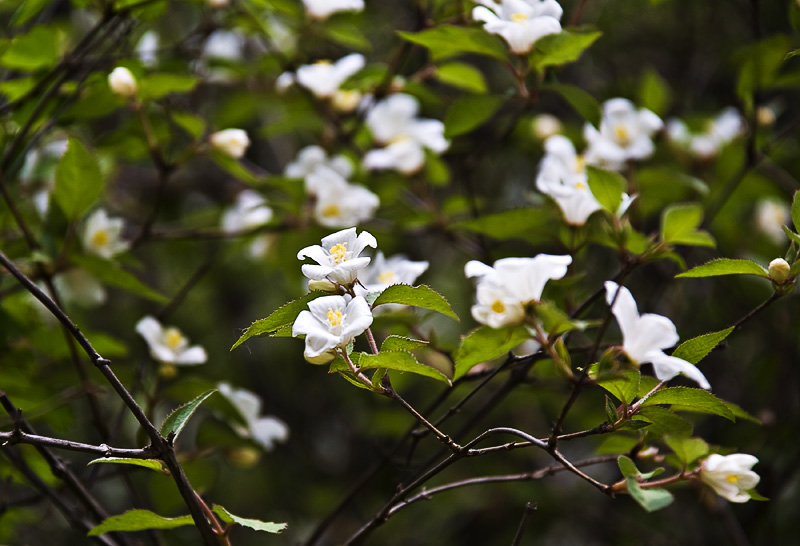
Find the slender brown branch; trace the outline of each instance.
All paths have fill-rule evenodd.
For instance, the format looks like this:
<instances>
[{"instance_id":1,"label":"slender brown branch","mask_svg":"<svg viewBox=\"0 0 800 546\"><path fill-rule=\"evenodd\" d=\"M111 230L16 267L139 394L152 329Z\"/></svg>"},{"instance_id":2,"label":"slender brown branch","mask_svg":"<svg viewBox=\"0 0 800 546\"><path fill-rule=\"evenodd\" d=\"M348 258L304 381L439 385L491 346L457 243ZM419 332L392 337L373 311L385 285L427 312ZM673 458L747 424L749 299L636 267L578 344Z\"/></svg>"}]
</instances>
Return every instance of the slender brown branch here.
<instances>
[{"instance_id":1,"label":"slender brown branch","mask_svg":"<svg viewBox=\"0 0 800 546\"><path fill-rule=\"evenodd\" d=\"M87 453L103 457L130 458L146 459L157 458L158 454L150 447L139 449L116 448L104 444L94 445L55 438L26 433L22 431L15 431L11 432L0 432L0 445L27 444Z\"/></svg>"},{"instance_id":2,"label":"slender brown branch","mask_svg":"<svg viewBox=\"0 0 800 546\"><path fill-rule=\"evenodd\" d=\"M516 534L512 543L512 546L519 546L523 536L525 530L530 519L533 514L537 509L537 505L535 503L527 502L526 506L522 517Z\"/></svg>"}]
</instances>

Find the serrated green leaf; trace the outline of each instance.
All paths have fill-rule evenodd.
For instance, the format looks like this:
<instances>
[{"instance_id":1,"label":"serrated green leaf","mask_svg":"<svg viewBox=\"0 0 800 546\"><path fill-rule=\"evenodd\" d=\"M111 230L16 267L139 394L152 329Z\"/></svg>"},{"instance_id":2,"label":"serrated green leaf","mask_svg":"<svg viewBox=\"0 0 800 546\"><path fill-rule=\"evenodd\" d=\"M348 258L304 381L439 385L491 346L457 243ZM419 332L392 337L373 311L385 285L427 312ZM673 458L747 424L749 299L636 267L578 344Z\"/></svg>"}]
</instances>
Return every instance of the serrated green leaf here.
<instances>
[{"instance_id":1,"label":"serrated green leaf","mask_svg":"<svg viewBox=\"0 0 800 546\"><path fill-rule=\"evenodd\" d=\"M209 397L217 391L217 389L212 389L200 395L191 401L173 410L167 417L161 427L160 433L165 439L174 433L174 440L178 437L188 421L201 404Z\"/></svg>"},{"instance_id":2,"label":"serrated green leaf","mask_svg":"<svg viewBox=\"0 0 800 546\"><path fill-rule=\"evenodd\" d=\"M86 255L76 255L71 259L75 264L89 272L94 276L102 283L119 288L128 292L159 303L166 303L169 301L167 297L155 290L149 287L142 282L131 273L121 268L117 263L106 260L96 256Z\"/></svg>"},{"instance_id":3,"label":"serrated green leaf","mask_svg":"<svg viewBox=\"0 0 800 546\"><path fill-rule=\"evenodd\" d=\"M696 229L702 224L703 210L701 205L694 203L689 204L679 204L668 207L665 211L662 218L661 237L666 243L698 246L715 247L716 243L714 239L708 232Z\"/></svg>"},{"instance_id":4,"label":"serrated green leaf","mask_svg":"<svg viewBox=\"0 0 800 546\"><path fill-rule=\"evenodd\" d=\"M618 173L596 168L591 166L587 166L588 183L591 191L594 196L604 209L613 215L616 215L622 202L623 196L627 186L625 179Z\"/></svg>"},{"instance_id":5,"label":"serrated green leaf","mask_svg":"<svg viewBox=\"0 0 800 546\"><path fill-rule=\"evenodd\" d=\"M518 345L531 338L530 333L523 327L495 329L488 326L481 326L462 337L461 342L456 352L454 381L465 375L471 368L480 363L492 360L505 354Z\"/></svg>"},{"instance_id":6,"label":"serrated green leaf","mask_svg":"<svg viewBox=\"0 0 800 546\"><path fill-rule=\"evenodd\" d=\"M791 209L791 216L794 227L796 232L800 233L800 191L795 191L792 202Z\"/></svg>"},{"instance_id":7,"label":"serrated green leaf","mask_svg":"<svg viewBox=\"0 0 800 546\"><path fill-rule=\"evenodd\" d=\"M549 334L555 335L574 330L582 330L586 328L588 323L581 321L576 321L570 320L569 316L552 302L544 301L536 305L536 315L541 320L543 329Z\"/></svg>"},{"instance_id":8,"label":"serrated green leaf","mask_svg":"<svg viewBox=\"0 0 800 546\"><path fill-rule=\"evenodd\" d=\"M692 278L744 274L761 276L765 278L769 276L768 271L754 261L743 259L737 259L719 258L706 263L679 274L676 277Z\"/></svg>"},{"instance_id":9,"label":"serrated green leaf","mask_svg":"<svg viewBox=\"0 0 800 546\"><path fill-rule=\"evenodd\" d=\"M613 425L617 420L617 415L616 406L606 394L605 399L605 409L606 419L609 425Z\"/></svg>"},{"instance_id":10,"label":"serrated green leaf","mask_svg":"<svg viewBox=\"0 0 800 546\"><path fill-rule=\"evenodd\" d=\"M663 438L665 442L685 465L687 465L704 456L709 452L709 446L703 439L699 438L676 437L668 435Z\"/></svg>"},{"instance_id":11,"label":"serrated green leaf","mask_svg":"<svg viewBox=\"0 0 800 546\"><path fill-rule=\"evenodd\" d=\"M552 228L552 219L544 210L540 209L514 209L481 217L473 220L458 222L451 225L451 229L472 231L500 240L515 238L530 240L534 239L543 240Z\"/></svg>"},{"instance_id":12,"label":"serrated green leaf","mask_svg":"<svg viewBox=\"0 0 800 546\"><path fill-rule=\"evenodd\" d=\"M90 465L100 463L107 463L126 464L138 466L154 470L166 475L171 475L165 464L161 460L155 459L120 458L116 457L103 457L91 461L86 465Z\"/></svg>"},{"instance_id":13,"label":"serrated green leaf","mask_svg":"<svg viewBox=\"0 0 800 546\"><path fill-rule=\"evenodd\" d=\"M487 92L487 86L483 75L481 71L474 67L465 63L457 62L451 62L437 66L434 75L440 82L471 92L481 94Z\"/></svg>"},{"instance_id":14,"label":"serrated green leaf","mask_svg":"<svg viewBox=\"0 0 800 546\"><path fill-rule=\"evenodd\" d=\"M148 510L138 509L132 509L121 514L109 517L89 531L88 536L98 536L109 532L120 531L138 531L150 529L170 529L187 525L195 525L191 515L182 516L174 518L165 518L154 513Z\"/></svg>"},{"instance_id":15,"label":"serrated green leaf","mask_svg":"<svg viewBox=\"0 0 800 546\"><path fill-rule=\"evenodd\" d=\"M444 120L445 128L445 137L450 138L472 131L490 119L505 101L502 97L487 95L466 95L456 99L448 111Z\"/></svg>"},{"instance_id":16,"label":"serrated green leaf","mask_svg":"<svg viewBox=\"0 0 800 546\"><path fill-rule=\"evenodd\" d=\"M543 85L542 89L546 91L552 91L562 96L577 113L583 117L585 121L596 127L600 125L602 114L601 108L597 100L587 92L579 87L572 85L559 83Z\"/></svg>"},{"instance_id":17,"label":"serrated green leaf","mask_svg":"<svg viewBox=\"0 0 800 546\"><path fill-rule=\"evenodd\" d=\"M725 400L720 399L731 411L737 419L741 418L752 422L758 424L762 424L761 420L752 415L736 404Z\"/></svg>"},{"instance_id":18,"label":"serrated green leaf","mask_svg":"<svg viewBox=\"0 0 800 546\"><path fill-rule=\"evenodd\" d=\"M320 291L313 291L280 307L266 318L255 321L251 325L230 349L231 351L239 346L248 339L254 336L273 335L281 329L292 324L300 313L302 311L306 309L309 301L326 294Z\"/></svg>"},{"instance_id":19,"label":"serrated green leaf","mask_svg":"<svg viewBox=\"0 0 800 546\"><path fill-rule=\"evenodd\" d=\"M280 523L266 522L254 519L242 518L231 513L226 509L220 505L215 504L212 509L214 513L218 515L225 523L235 523L259 531L263 531L271 533L280 533L289 527L287 523Z\"/></svg>"},{"instance_id":20,"label":"serrated green leaf","mask_svg":"<svg viewBox=\"0 0 800 546\"><path fill-rule=\"evenodd\" d=\"M52 28L42 25L37 25L25 34L18 35L12 40L10 45L0 57L0 65L11 69L25 71L32 71L52 66L56 64L59 59L56 42L57 32Z\"/></svg>"},{"instance_id":21,"label":"serrated green leaf","mask_svg":"<svg viewBox=\"0 0 800 546\"><path fill-rule=\"evenodd\" d=\"M440 25L435 28L416 33L406 32L397 32L404 39L420 45L430 50L432 59L436 61L467 53L490 56L503 61L507 60L509 54L504 44L498 37L488 33L482 29L444 25Z\"/></svg>"},{"instance_id":22,"label":"serrated green leaf","mask_svg":"<svg viewBox=\"0 0 800 546\"><path fill-rule=\"evenodd\" d=\"M734 330L734 327L730 327L724 330L701 335L686 341L679 346L671 355L696 365L707 355Z\"/></svg>"},{"instance_id":23,"label":"serrated green leaf","mask_svg":"<svg viewBox=\"0 0 800 546\"><path fill-rule=\"evenodd\" d=\"M138 82L138 96L140 100L152 100L160 98L172 93L185 93L191 91L199 82L199 77L182 74L177 74L155 73L141 78Z\"/></svg>"},{"instance_id":24,"label":"serrated green leaf","mask_svg":"<svg viewBox=\"0 0 800 546\"><path fill-rule=\"evenodd\" d=\"M613 395L620 401L629 404L634 400L638 392L641 376L640 372L636 369L630 369L623 372L615 377L611 377L597 381L598 385Z\"/></svg>"},{"instance_id":25,"label":"serrated green leaf","mask_svg":"<svg viewBox=\"0 0 800 546\"><path fill-rule=\"evenodd\" d=\"M560 66L577 60L587 48L591 46L603 33L598 31L583 31L563 30L558 34L547 35L536 41L532 52L529 57L531 66L538 70L551 66Z\"/></svg>"},{"instance_id":26,"label":"serrated green leaf","mask_svg":"<svg viewBox=\"0 0 800 546\"><path fill-rule=\"evenodd\" d=\"M403 351L382 351L378 354L373 354L361 353L357 364L362 370L383 368L403 372L407 372L425 376L444 382L451 386L451 380L439 370L421 363L410 353Z\"/></svg>"},{"instance_id":27,"label":"serrated green leaf","mask_svg":"<svg viewBox=\"0 0 800 546\"><path fill-rule=\"evenodd\" d=\"M79 140L75 138L69 138L67 149L57 165L56 172L56 181L53 196L61 209L69 220L75 220L85 212L95 203L102 193L103 189L103 178L96 161Z\"/></svg>"},{"instance_id":28,"label":"serrated green leaf","mask_svg":"<svg viewBox=\"0 0 800 546\"><path fill-rule=\"evenodd\" d=\"M629 492L634 500L647 511L652 512L662 509L669 505L674 501L674 497L668 490L661 488L651 488L643 489L634 477L627 477L626 480Z\"/></svg>"},{"instance_id":29,"label":"serrated green leaf","mask_svg":"<svg viewBox=\"0 0 800 546\"><path fill-rule=\"evenodd\" d=\"M419 307L436 311L459 321L458 317L453 311L448 301L440 294L426 285L412 286L401 284L398 284L387 287L374 302L373 307L391 303Z\"/></svg>"},{"instance_id":30,"label":"serrated green leaf","mask_svg":"<svg viewBox=\"0 0 800 546\"><path fill-rule=\"evenodd\" d=\"M397 335L390 335L382 342L380 350L381 352L386 351L408 351L429 345L427 341L418 340Z\"/></svg>"},{"instance_id":31,"label":"serrated green leaf","mask_svg":"<svg viewBox=\"0 0 800 546\"><path fill-rule=\"evenodd\" d=\"M650 406L660 404L666 404L674 406L673 410L677 409L681 410L718 415L735 422L735 416L725 403L706 390L686 387L668 387L655 392L642 403L642 407Z\"/></svg>"},{"instance_id":32,"label":"serrated green leaf","mask_svg":"<svg viewBox=\"0 0 800 546\"><path fill-rule=\"evenodd\" d=\"M634 462L628 457L622 454L617 460L620 470L623 475L627 477L631 476L636 477L640 475L640 473Z\"/></svg>"},{"instance_id":33,"label":"serrated green leaf","mask_svg":"<svg viewBox=\"0 0 800 546\"><path fill-rule=\"evenodd\" d=\"M687 420L679 415L668 409L660 406L650 406L639 408L635 418L651 423L647 429L647 433L652 439L657 440L667 434L678 436L690 436L693 430L692 424Z\"/></svg>"}]
</instances>

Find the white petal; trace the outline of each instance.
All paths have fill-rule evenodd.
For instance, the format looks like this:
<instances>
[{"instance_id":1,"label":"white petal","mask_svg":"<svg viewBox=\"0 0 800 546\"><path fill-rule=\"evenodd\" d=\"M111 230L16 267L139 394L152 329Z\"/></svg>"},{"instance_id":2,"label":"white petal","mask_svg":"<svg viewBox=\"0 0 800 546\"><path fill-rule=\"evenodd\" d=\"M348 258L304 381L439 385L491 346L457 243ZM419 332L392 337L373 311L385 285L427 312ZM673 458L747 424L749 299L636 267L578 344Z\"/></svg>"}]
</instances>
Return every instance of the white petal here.
<instances>
[{"instance_id":1,"label":"white petal","mask_svg":"<svg viewBox=\"0 0 800 546\"><path fill-rule=\"evenodd\" d=\"M663 354L660 351L650 355L648 359L653 365L656 377L663 381L668 380L679 374L681 374L696 382L703 390L712 388L707 380L697 367L688 362L681 359Z\"/></svg>"},{"instance_id":2,"label":"white petal","mask_svg":"<svg viewBox=\"0 0 800 546\"><path fill-rule=\"evenodd\" d=\"M199 346L193 346L176 355L174 362L175 364L188 365L193 365L205 363L207 360L207 355L203 347Z\"/></svg>"}]
</instances>

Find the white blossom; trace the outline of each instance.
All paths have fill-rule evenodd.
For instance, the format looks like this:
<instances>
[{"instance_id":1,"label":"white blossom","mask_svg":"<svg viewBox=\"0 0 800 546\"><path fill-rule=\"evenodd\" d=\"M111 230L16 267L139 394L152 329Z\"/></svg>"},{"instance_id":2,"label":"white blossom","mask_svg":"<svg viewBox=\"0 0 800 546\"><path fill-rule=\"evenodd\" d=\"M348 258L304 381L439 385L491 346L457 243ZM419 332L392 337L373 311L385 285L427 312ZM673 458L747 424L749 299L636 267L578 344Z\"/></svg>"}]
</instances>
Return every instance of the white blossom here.
<instances>
[{"instance_id":1,"label":"white blossom","mask_svg":"<svg viewBox=\"0 0 800 546\"><path fill-rule=\"evenodd\" d=\"M325 189L324 185L319 187L316 182L325 183L334 177L326 176L323 171L322 178L315 178L312 182L308 180L309 175L320 169L329 169L344 179L348 179L353 173L353 166L349 159L342 155L337 155L329 158L324 150L320 146L313 145L302 148L294 161L288 164L284 172L287 177L305 179L306 185L306 192L312 195L316 195Z\"/></svg>"},{"instance_id":2,"label":"white blossom","mask_svg":"<svg viewBox=\"0 0 800 546\"><path fill-rule=\"evenodd\" d=\"M774 244L783 244L786 239L786 235L782 228L790 221L790 208L786 203L772 199L762 199L756 204L755 217L755 223L756 229L768 237Z\"/></svg>"},{"instance_id":3,"label":"white blossom","mask_svg":"<svg viewBox=\"0 0 800 546\"><path fill-rule=\"evenodd\" d=\"M397 284L412 285L428 268L430 264L426 261L412 261L401 255L392 256L387 259L382 252L378 251L374 259L370 264L359 276L359 281L363 287L357 287L366 293L379 292L392 285Z\"/></svg>"},{"instance_id":4,"label":"white blossom","mask_svg":"<svg viewBox=\"0 0 800 546\"><path fill-rule=\"evenodd\" d=\"M208 35L202 49L201 57L207 59L220 59L232 61L237 61L242 59L246 38L240 33L228 30L221 29L215 31Z\"/></svg>"},{"instance_id":5,"label":"white blossom","mask_svg":"<svg viewBox=\"0 0 800 546\"><path fill-rule=\"evenodd\" d=\"M749 501L751 496L746 491L753 489L760 481L759 475L750 469L759 461L756 457L746 454L737 453L724 456L717 454L712 454L700 464L700 479L709 486L719 495L731 502L742 503Z\"/></svg>"},{"instance_id":6,"label":"white blossom","mask_svg":"<svg viewBox=\"0 0 800 546\"><path fill-rule=\"evenodd\" d=\"M266 200L258 192L248 189L241 192L237 195L235 204L226 210L222 217L222 230L228 233L234 233L245 230L249 230L261 226L270 221L273 215L273 211L267 204Z\"/></svg>"},{"instance_id":7,"label":"white blossom","mask_svg":"<svg viewBox=\"0 0 800 546\"><path fill-rule=\"evenodd\" d=\"M213 8L218 9L225 7L230 4L230 0L207 0L208 4Z\"/></svg>"},{"instance_id":8,"label":"white blossom","mask_svg":"<svg viewBox=\"0 0 800 546\"><path fill-rule=\"evenodd\" d=\"M147 343L152 357L162 363L176 365L193 365L205 363L207 359L206 351L200 346L189 346L189 342L179 329L172 327L164 328L154 317L146 316L137 323L135 329L143 337Z\"/></svg>"},{"instance_id":9,"label":"white blossom","mask_svg":"<svg viewBox=\"0 0 800 546\"><path fill-rule=\"evenodd\" d=\"M87 219L82 238L84 248L89 252L93 253L106 259L111 259L116 255L121 253L127 251L130 245L121 238L124 223L122 219L118 218L110 218L104 209L98 209Z\"/></svg>"},{"instance_id":10,"label":"white blossom","mask_svg":"<svg viewBox=\"0 0 800 546\"><path fill-rule=\"evenodd\" d=\"M322 20L337 12L344 11L362 11L364 8L364 0L302 0L309 15L314 18Z\"/></svg>"},{"instance_id":11,"label":"white blossom","mask_svg":"<svg viewBox=\"0 0 800 546\"><path fill-rule=\"evenodd\" d=\"M638 109L627 99L617 98L604 102L603 113L599 130L587 123L584 128L584 136L588 144L585 159L588 164L614 170L621 170L627 161L644 159L652 155L654 148L651 136L662 128L663 122L656 114L644 108Z\"/></svg>"},{"instance_id":12,"label":"white blossom","mask_svg":"<svg viewBox=\"0 0 800 546\"><path fill-rule=\"evenodd\" d=\"M370 262L370 257L360 257L361 252L368 246L373 248L377 247L377 241L369 232L363 231L356 237L356 228L352 227L329 235L321 240L321 245L315 245L307 247L299 251L297 256L299 260L310 258L319 265L306 264L302 266L302 273L313 282L327 279L342 285L349 285L357 279L359 271L366 267Z\"/></svg>"},{"instance_id":13,"label":"white blossom","mask_svg":"<svg viewBox=\"0 0 800 546\"><path fill-rule=\"evenodd\" d=\"M378 196L363 186L350 184L336 172L331 169L320 167L306 177L307 191L312 192L317 196L313 213L315 219L320 225L333 228L357 225L372 218L380 203Z\"/></svg>"},{"instance_id":14,"label":"white blossom","mask_svg":"<svg viewBox=\"0 0 800 546\"><path fill-rule=\"evenodd\" d=\"M744 122L741 116L735 108L729 107L722 111L716 118L709 120L704 131L692 133L683 121L676 119L669 120L666 127L666 132L671 140L684 147L693 155L701 159L709 159L717 155L723 146L735 139L744 129Z\"/></svg>"},{"instance_id":15,"label":"white blossom","mask_svg":"<svg viewBox=\"0 0 800 546\"><path fill-rule=\"evenodd\" d=\"M616 318L623 336L623 349L630 359L638 364L652 363L657 378L662 381L670 380L680 373L696 382L704 389L710 389L710 385L705 377L696 366L684 360L663 353L663 349L674 346L679 339L675 325L666 317L660 315L647 313L640 316L635 302L629 290L609 280L605 283L606 299L609 305L613 303L612 312Z\"/></svg>"},{"instance_id":16,"label":"white blossom","mask_svg":"<svg viewBox=\"0 0 800 546\"><path fill-rule=\"evenodd\" d=\"M284 442L288 439L289 433L288 426L278 418L271 416L261 416L262 400L254 393L245 389L234 388L227 383L223 382L217 386L220 393L234 406L246 423L244 427L237 425L233 428L241 437L250 438L261 446L264 450L269 451L273 449L275 444Z\"/></svg>"},{"instance_id":17,"label":"white blossom","mask_svg":"<svg viewBox=\"0 0 800 546\"><path fill-rule=\"evenodd\" d=\"M367 114L366 123L377 141L387 145L384 149L370 150L364 157L364 166L369 169L395 169L406 174L414 173L421 168L424 162L424 147L438 154L443 152L449 147L449 143L444 137L444 124L437 120L416 118L420 106L414 97L404 94L395 94L376 104Z\"/></svg>"},{"instance_id":18,"label":"white blossom","mask_svg":"<svg viewBox=\"0 0 800 546\"><path fill-rule=\"evenodd\" d=\"M540 114L533 119L531 127L534 135L536 138L542 141L546 140L550 137L559 134L563 130L563 126L558 118L550 114Z\"/></svg>"},{"instance_id":19,"label":"white blossom","mask_svg":"<svg viewBox=\"0 0 800 546\"><path fill-rule=\"evenodd\" d=\"M136 46L136 54L144 66L150 68L154 67L157 63L158 59L159 39L158 34L154 31L151 30L144 33L139 40Z\"/></svg>"},{"instance_id":20,"label":"white blossom","mask_svg":"<svg viewBox=\"0 0 800 546\"><path fill-rule=\"evenodd\" d=\"M73 304L80 307L89 308L101 305L106 302L107 294L105 288L93 275L82 269L74 268L53 276L53 282L55 289L64 305L69 305Z\"/></svg>"},{"instance_id":21,"label":"white blossom","mask_svg":"<svg viewBox=\"0 0 800 546\"><path fill-rule=\"evenodd\" d=\"M125 97L132 97L136 95L138 88L136 80L130 70L124 67L117 67L109 74L108 79L109 87L114 94Z\"/></svg>"},{"instance_id":22,"label":"white blossom","mask_svg":"<svg viewBox=\"0 0 800 546\"><path fill-rule=\"evenodd\" d=\"M241 158L250 144L250 140L245 130L232 128L213 133L209 137L209 142L213 148L233 158Z\"/></svg>"},{"instance_id":23,"label":"white blossom","mask_svg":"<svg viewBox=\"0 0 800 546\"><path fill-rule=\"evenodd\" d=\"M484 22L484 28L487 32L500 35L506 41L513 52L519 54L529 53L534 43L544 36L561 32L560 20L563 11L559 3L554 0L502 0L498 3L492 0L475 0L482 5L473 9L472 16L475 20Z\"/></svg>"},{"instance_id":24,"label":"white blossom","mask_svg":"<svg viewBox=\"0 0 800 546\"><path fill-rule=\"evenodd\" d=\"M361 70L365 64L365 60L362 54L353 53L342 58L334 63L325 60L299 67L295 75L297 83L308 89L316 96L320 98L333 98L343 83L350 77Z\"/></svg>"},{"instance_id":25,"label":"white blossom","mask_svg":"<svg viewBox=\"0 0 800 546\"><path fill-rule=\"evenodd\" d=\"M334 295L320 297L309 302L309 310L301 312L293 324L292 335L296 337L302 334L306 335L304 356L308 359L314 359L333 349L345 347L354 337L361 334L372 324L373 318L369 305L363 297L359 296L353 298L348 302L344 296Z\"/></svg>"}]
</instances>

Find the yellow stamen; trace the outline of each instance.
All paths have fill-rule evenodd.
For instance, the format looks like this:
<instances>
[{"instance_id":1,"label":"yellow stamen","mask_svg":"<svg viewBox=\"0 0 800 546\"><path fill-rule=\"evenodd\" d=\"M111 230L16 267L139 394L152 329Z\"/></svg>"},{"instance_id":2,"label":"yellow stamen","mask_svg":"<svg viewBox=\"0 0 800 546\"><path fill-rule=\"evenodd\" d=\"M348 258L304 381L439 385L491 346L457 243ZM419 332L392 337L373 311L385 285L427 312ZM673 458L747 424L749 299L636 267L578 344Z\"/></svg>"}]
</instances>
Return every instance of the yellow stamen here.
<instances>
[{"instance_id":1,"label":"yellow stamen","mask_svg":"<svg viewBox=\"0 0 800 546\"><path fill-rule=\"evenodd\" d=\"M577 155L575 161L575 172L578 173L582 173L585 169L585 159L583 155Z\"/></svg>"},{"instance_id":2,"label":"yellow stamen","mask_svg":"<svg viewBox=\"0 0 800 546\"><path fill-rule=\"evenodd\" d=\"M504 312L506 309L505 305L499 300L496 300L491 306L491 310L494 312L499 314Z\"/></svg>"},{"instance_id":3,"label":"yellow stamen","mask_svg":"<svg viewBox=\"0 0 800 546\"><path fill-rule=\"evenodd\" d=\"M320 60L314 63L316 65L332 65L332 62L329 60Z\"/></svg>"},{"instance_id":4,"label":"yellow stamen","mask_svg":"<svg viewBox=\"0 0 800 546\"><path fill-rule=\"evenodd\" d=\"M526 14L520 13L516 13L511 16L511 20L516 23L521 23L527 20L528 20L528 16Z\"/></svg>"},{"instance_id":5,"label":"yellow stamen","mask_svg":"<svg viewBox=\"0 0 800 546\"><path fill-rule=\"evenodd\" d=\"M334 260L334 263L339 264L346 261L346 249L347 243L345 242L336 245L331 248L329 252L330 256L332 256Z\"/></svg>"},{"instance_id":6,"label":"yellow stamen","mask_svg":"<svg viewBox=\"0 0 800 546\"><path fill-rule=\"evenodd\" d=\"M331 326L338 326L342 324L343 316L340 310L335 311L329 308L327 315L327 319Z\"/></svg>"},{"instance_id":7,"label":"yellow stamen","mask_svg":"<svg viewBox=\"0 0 800 546\"><path fill-rule=\"evenodd\" d=\"M339 216L341 214L341 210L338 205L334 204L329 204L322 209L321 216L330 218ZM341 246L340 244L336 246Z\"/></svg>"},{"instance_id":8,"label":"yellow stamen","mask_svg":"<svg viewBox=\"0 0 800 546\"><path fill-rule=\"evenodd\" d=\"M100 229L95 232L91 237L91 243L93 247L100 248L104 247L109 244L110 240L110 236L106 230Z\"/></svg>"},{"instance_id":9,"label":"yellow stamen","mask_svg":"<svg viewBox=\"0 0 800 546\"><path fill-rule=\"evenodd\" d=\"M395 273L392 271L386 271L380 274L379 273L378 279L380 283L388 283L392 282L395 278Z\"/></svg>"},{"instance_id":10,"label":"yellow stamen","mask_svg":"<svg viewBox=\"0 0 800 546\"><path fill-rule=\"evenodd\" d=\"M726 481L734 485L737 485L739 480L739 476L735 474L731 474L726 477Z\"/></svg>"},{"instance_id":11,"label":"yellow stamen","mask_svg":"<svg viewBox=\"0 0 800 546\"><path fill-rule=\"evenodd\" d=\"M186 341L184 337L178 329L174 328L168 328L166 331L165 340L165 344L169 349L174 351L183 345Z\"/></svg>"},{"instance_id":12,"label":"yellow stamen","mask_svg":"<svg viewBox=\"0 0 800 546\"><path fill-rule=\"evenodd\" d=\"M582 182L578 181L575 185L575 188L581 190L586 190L587 188L586 184L585 184Z\"/></svg>"},{"instance_id":13,"label":"yellow stamen","mask_svg":"<svg viewBox=\"0 0 800 546\"><path fill-rule=\"evenodd\" d=\"M618 143L622 146L627 146L630 142L630 135L628 130L625 126L621 125L617 125L614 130L616 139Z\"/></svg>"}]
</instances>

